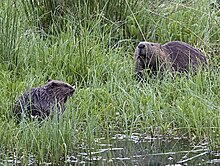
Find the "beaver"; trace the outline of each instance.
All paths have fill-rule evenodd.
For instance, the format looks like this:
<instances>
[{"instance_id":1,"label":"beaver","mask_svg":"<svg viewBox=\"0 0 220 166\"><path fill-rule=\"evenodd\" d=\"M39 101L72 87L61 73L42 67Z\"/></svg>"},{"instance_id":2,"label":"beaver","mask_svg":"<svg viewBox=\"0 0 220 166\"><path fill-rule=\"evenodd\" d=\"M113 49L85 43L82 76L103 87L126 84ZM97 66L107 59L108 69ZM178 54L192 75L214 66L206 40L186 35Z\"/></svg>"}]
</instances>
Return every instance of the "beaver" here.
<instances>
[{"instance_id":1,"label":"beaver","mask_svg":"<svg viewBox=\"0 0 220 166\"><path fill-rule=\"evenodd\" d=\"M13 110L13 114L14 114L17 120L18 124L22 118L32 118L37 119L40 121L44 119L50 115L51 113L57 111L58 115L65 110L65 104L68 98L72 96L75 91L75 87L70 85L70 84L57 80L48 80L46 84L40 87L33 88L26 92L21 96L18 99L15 103Z\"/></svg>"},{"instance_id":2,"label":"beaver","mask_svg":"<svg viewBox=\"0 0 220 166\"><path fill-rule=\"evenodd\" d=\"M136 48L135 51L135 64L134 71L136 80L137 79L139 79L143 77L143 70L145 69L149 69L148 71L152 73L154 73L160 71L171 71L183 73L184 72L188 73L191 70L196 73L197 69L198 71L199 66L206 66L207 64L207 60L203 53L202 54L199 50L188 44L180 41L171 41L162 45L158 43L144 42L140 42Z\"/></svg>"}]
</instances>

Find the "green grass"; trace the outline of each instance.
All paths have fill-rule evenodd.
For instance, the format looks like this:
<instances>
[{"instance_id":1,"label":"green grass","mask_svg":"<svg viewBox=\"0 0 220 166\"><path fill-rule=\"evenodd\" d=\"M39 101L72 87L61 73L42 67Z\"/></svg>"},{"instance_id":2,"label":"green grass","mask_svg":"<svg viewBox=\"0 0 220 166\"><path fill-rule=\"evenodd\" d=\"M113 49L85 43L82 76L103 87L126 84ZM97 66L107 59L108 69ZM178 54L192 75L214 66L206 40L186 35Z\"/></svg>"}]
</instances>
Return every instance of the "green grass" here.
<instances>
[{"instance_id":1,"label":"green grass","mask_svg":"<svg viewBox=\"0 0 220 166\"><path fill-rule=\"evenodd\" d=\"M39 162L57 162L63 157L77 152L77 148L82 146L88 149L95 146L94 138L104 137L107 139L116 133L123 133L129 135L134 132L146 133L151 135L186 136L192 141L208 141L214 150L219 149L220 123L220 78L217 72L220 54L218 46L220 34L218 11L212 8L207 0L189 2L185 3L177 0L170 3L166 1L162 4L158 2L153 4L149 1L139 2L134 7L135 1L121 1L110 4L104 3L99 4L94 3L95 11L86 8L87 1L79 7L76 2L63 17L62 27L58 24L48 22L49 26L46 32L57 32L44 34L39 29L42 25L34 19L40 18L44 19L44 14L34 13L33 18L27 17L28 13L34 12L27 1L23 4L19 1L10 2L3 0L1 4L1 31L0 37L1 41L0 84L0 154L1 158L8 158L13 151L21 159L23 164L27 164L31 154ZM181 40L189 43L205 52L210 64L208 71L202 72L188 79L184 76L173 77L169 74L162 79L156 77L151 79L145 84L137 83L133 77L133 69L134 65L133 54L136 44L144 39L154 42L164 43L171 40ZM54 118L40 124L35 122L16 125L11 112L15 99L26 90L32 87L43 85L48 78L62 80L77 85L77 89L73 97L67 101L67 109L58 123ZM17 3L15 11L12 3ZM52 14L51 17L59 17Z\"/></svg>"}]
</instances>

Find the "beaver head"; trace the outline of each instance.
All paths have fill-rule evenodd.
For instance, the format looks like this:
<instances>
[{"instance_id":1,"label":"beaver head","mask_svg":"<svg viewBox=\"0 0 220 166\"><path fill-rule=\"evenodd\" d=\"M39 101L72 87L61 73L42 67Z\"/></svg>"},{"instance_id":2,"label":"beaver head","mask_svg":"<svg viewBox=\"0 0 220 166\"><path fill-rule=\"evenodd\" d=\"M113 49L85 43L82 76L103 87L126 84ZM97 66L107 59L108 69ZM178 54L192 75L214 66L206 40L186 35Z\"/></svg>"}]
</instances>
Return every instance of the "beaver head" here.
<instances>
[{"instance_id":1,"label":"beaver head","mask_svg":"<svg viewBox=\"0 0 220 166\"><path fill-rule=\"evenodd\" d=\"M47 93L57 99L58 101L63 102L65 103L67 100L67 98L72 96L75 91L75 86L72 86L69 84L68 83L57 80L48 80L46 84L42 87Z\"/></svg>"},{"instance_id":2,"label":"beaver head","mask_svg":"<svg viewBox=\"0 0 220 166\"><path fill-rule=\"evenodd\" d=\"M140 73L146 68L148 68L154 71L155 71L160 67L159 64L161 60L164 60L165 62L166 57L165 53L161 45L157 43L145 42L140 42L136 48L135 51L135 71L135 75L141 75Z\"/></svg>"}]
</instances>

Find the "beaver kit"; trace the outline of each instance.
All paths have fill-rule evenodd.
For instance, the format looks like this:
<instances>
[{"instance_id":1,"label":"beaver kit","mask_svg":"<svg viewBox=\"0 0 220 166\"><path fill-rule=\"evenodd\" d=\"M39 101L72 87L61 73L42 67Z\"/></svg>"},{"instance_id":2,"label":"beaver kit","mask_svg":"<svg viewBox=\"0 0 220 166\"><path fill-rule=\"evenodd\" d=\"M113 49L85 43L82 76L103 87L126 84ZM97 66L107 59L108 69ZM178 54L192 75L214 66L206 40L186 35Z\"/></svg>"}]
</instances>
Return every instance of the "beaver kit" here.
<instances>
[{"instance_id":1,"label":"beaver kit","mask_svg":"<svg viewBox=\"0 0 220 166\"><path fill-rule=\"evenodd\" d=\"M65 104L68 98L72 96L75 91L75 87L74 87L67 83L61 81L55 80L48 80L46 84L44 86L40 87L33 88L26 92L21 96L18 99L15 103L13 110L13 113L16 117L18 123L23 118L32 118L40 120L44 119L49 116L52 112L57 112L59 116L59 114L65 111Z\"/></svg>"},{"instance_id":2,"label":"beaver kit","mask_svg":"<svg viewBox=\"0 0 220 166\"><path fill-rule=\"evenodd\" d=\"M162 45L158 43L144 42L140 42L137 47L135 51L135 68L134 70L136 79L144 77L143 76L143 70L148 68L150 72L154 73L158 71L173 71L182 73L183 72L189 72L191 69L194 73L198 70L199 66L203 66L207 65L207 61L205 56L197 49L186 43L178 41L172 41Z\"/></svg>"}]
</instances>

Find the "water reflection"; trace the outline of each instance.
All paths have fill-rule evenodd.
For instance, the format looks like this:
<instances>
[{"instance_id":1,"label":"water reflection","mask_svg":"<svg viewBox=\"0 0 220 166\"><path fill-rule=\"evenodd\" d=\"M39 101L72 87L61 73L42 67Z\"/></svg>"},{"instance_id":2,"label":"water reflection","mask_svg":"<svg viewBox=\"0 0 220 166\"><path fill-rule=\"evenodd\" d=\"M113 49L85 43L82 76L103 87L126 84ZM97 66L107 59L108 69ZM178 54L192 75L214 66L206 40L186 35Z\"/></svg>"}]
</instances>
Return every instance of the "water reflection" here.
<instances>
[{"instance_id":1,"label":"water reflection","mask_svg":"<svg viewBox=\"0 0 220 166\"><path fill-rule=\"evenodd\" d=\"M180 166L203 165L220 165L220 151L216 152L209 151L209 147L207 142L199 143L201 144L195 145L191 144L186 138L177 138L170 139L162 137L152 138L146 135L142 134L135 133L129 137L125 135L121 134L115 135L109 139L103 138L99 138L95 140L95 146L88 148L83 145L76 151L74 155L69 155L61 158L59 163L55 164L58 165L116 165L123 166L127 165L136 166ZM9 152L9 157L6 159L0 160L0 165L22 165L22 157L18 159L15 153ZM29 154L28 161L28 165L54 165L55 163L50 162L38 163L36 156Z\"/></svg>"},{"instance_id":2,"label":"water reflection","mask_svg":"<svg viewBox=\"0 0 220 166\"><path fill-rule=\"evenodd\" d=\"M178 138L168 139L160 137L158 138L151 138L145 135L135 133L130 137L125 136L127 135L118 134L112 137L110 141L103 138L100 138L96 140L98 148L94 148L97 150L92 150L86 153L81 148L81 152L78 157L82 161L86 161L86 163L90 163L92 165L122 165L161 166L167 165L172 166L177 166L200 165L220 165L220 158L219 153L215 153L211 152L208 148L207 143L203 143L196 146L189 143L186 138Z\"/></svg>"}]
</instances>

